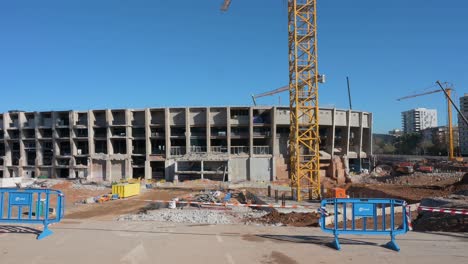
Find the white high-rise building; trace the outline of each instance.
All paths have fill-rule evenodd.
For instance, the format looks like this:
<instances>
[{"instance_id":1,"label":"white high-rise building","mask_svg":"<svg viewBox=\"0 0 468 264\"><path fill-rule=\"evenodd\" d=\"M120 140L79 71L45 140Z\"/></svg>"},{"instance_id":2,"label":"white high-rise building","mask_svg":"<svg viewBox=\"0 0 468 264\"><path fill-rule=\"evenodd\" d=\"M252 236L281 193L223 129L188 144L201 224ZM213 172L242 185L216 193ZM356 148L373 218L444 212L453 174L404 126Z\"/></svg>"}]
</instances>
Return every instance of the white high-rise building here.
<instances>
[{"instance_id":1,"label":"white high-rise building","mask_svg":"<svg viewBox=\"0 0 468 264\"><path fill-rule=\"evenodd\" d=\"M468 127L464 122L461 116L458 116L459 134L459 139L460 151L462 155L468 155ZM466 118L467 116L468 118L468 94L466 94L462 97L460 97L460 110Z\"/></svg>"},{"instance_id":2,"label":"white high-rise building","mask_svg":"<svg viewBox=\"0 0 468 264\"><path fill-rule=\"evenodd\" d=\"M410 133L419 132L427 128L438 127L437 116L437 109L415 108L417 109L413 109L406 111L402 112L402 121L403 129L404 133Z\"/></svg>"}]
</instances>

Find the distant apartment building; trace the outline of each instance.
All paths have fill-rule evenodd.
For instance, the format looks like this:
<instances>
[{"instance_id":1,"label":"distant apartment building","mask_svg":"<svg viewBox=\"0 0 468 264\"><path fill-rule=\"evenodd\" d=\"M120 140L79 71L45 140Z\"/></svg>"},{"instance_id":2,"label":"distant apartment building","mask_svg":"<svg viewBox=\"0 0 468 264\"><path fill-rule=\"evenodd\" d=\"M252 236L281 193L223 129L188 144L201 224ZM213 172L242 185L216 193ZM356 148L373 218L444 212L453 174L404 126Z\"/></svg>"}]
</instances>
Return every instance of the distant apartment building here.
<instances>
[{"instance_id":1,"label":"distant apartment building","mask_svg":"<svg viewBox=\"0 0 468 264\"><path fill-rule=\"evenodd\" d=\"M448 151L448 148L449 131L447 126L440 126L438 127L428 128L421 131L422 136L425 141L429 141L435 145L441 146L445 146ZM454 126L456 127L453 127L453 134L454 148L457 148L459 146L459 142L458 127Z\"/></svg>"},{"instance_id":2,"label":"distant apartment building","mask_svg":"<svg viewBox=\"0 0 468 264\"><path fill-rule=\"evenodd\" d=\"M428 128L437 127L437 110L433 109L419 108L415 108L417 109L413 109L406 111L402 112L402 119L403 131L406 135L406 133L419 133L420 131Z\"/></svg>"},{"instance_id":3,"label":"distant apartment building","mask_svg":"<svg viewBox=\"0 0 468 264\"><path fill-rule=\"evenodd\" d=\"M459 114L458 118L459 134L459 139L460 151L462 155L468 155L468 127L464 122L461 116ZM464 116L467 117L468 115L468 94L466 94L462 97L460 97L460 109Z\"/></svg>"}]
</instances>

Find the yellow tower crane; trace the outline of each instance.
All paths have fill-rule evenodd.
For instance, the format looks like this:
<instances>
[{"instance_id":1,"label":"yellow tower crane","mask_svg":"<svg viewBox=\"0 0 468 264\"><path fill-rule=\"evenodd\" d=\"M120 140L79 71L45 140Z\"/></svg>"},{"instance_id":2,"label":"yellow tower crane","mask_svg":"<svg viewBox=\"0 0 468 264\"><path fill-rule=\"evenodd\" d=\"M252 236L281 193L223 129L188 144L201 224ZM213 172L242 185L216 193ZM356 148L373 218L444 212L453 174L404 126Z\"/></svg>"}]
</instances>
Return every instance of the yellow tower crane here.
<instances>
[{"instance_id":1,"label":"yellow tower crane","mask_svg":"<svg viewBox=\"0 0 468 264\"><path fill-rule=\"evenodd\" d=\"M298 201L302 200L302 189L308 189L313 198L321 198L319 170L320 166L319 153L319 117L318 82L323 79L318 72L317 47L317 11L316 0L288 0L288 34L289 56L289 91L290 113L290 134L289 145L291 186ZM232 0L224 0L221 11L227 11Z\"/></svg>"},{"instance_id":2,"label":"yellow tower crane","mask_svg":"<svg viewBox=\"0 0 468 264\"><path fill-rule=\"evenodd\" d=\"M454 151L454 143L453 130L452 107L451 103L452 105L451 95L453 90L454 90L451 84L446 82L443 83L437 82L441 87L442 88L442 83L445 87L446 88L431 91L413 95L411 95L399 98L396 100L398 101L426 95L435 93L444 92L445 89L445 95L447 102L447 115L448 121L447 119L448 127L448 152L449 160L458 160L455 158Z\"/></svg>"}]
</instances>

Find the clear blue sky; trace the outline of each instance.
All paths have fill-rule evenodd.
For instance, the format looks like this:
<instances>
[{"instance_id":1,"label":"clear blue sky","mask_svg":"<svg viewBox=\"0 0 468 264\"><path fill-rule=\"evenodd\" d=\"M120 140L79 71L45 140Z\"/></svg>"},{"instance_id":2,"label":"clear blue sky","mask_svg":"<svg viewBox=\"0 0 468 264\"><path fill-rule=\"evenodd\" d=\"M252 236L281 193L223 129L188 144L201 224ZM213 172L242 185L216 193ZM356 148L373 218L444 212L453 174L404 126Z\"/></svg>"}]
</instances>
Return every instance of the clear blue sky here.
<instances>
[{"instance_id":1,"label":"clear blue sky","mask_svg":"<svg viewBox=\"0 0 468 264\"><path fill-rule=\"evenodd\" d=\"M251 105L250 94L275 89L288 83L287 30L287 0L234 0L228 13L222 14L219 10L222 0L65 0L0 0L0 112L15 109L34 111L44 110L174 106ZM443 97L437 94L401 102L395 101L398 97L423 91L438 79L454 83L459 97L468 90L468 0L398 0L386 1L364 0L319 0L319 71L327 76L327 83L320 87L320 105L348 108L345 76L351 76L353 108L374 113L374 128L377 133L401 127L400 112L415 107L438 108L440 125L446 123L446 109ZM278 96L259 100L261 104L278 104ZM288 103L285 93L280 100L284 104Z\"/></svg>"}]
</instances>

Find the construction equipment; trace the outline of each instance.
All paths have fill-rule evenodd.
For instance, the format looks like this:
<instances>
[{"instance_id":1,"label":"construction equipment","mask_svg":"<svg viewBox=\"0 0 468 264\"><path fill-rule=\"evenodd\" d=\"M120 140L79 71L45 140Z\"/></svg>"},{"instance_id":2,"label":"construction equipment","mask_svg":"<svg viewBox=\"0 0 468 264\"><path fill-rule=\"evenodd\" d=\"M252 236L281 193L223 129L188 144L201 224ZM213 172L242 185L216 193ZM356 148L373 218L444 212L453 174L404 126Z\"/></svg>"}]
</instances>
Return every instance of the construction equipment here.
<instances>
[{"instance_id":1,"label":"construction equipment","mask_svg":"<svg viewBox=\"0 0 468 264\"><path fill-rule=\"evenodd\" d=\"M263 97L269 96L289 90L289 85L276 89L271 91L270 91L255 95L251 95L252 97L253 103L256 107L256 104L257 106L256 99Z\"/></svg>"},{"instance_id":2,"label":"construction equipment","mask_svg":"<svg viewBox=\"0 0 468 264\"><path fill-rule=\"evenodd\" d=\"M442 83L446 86L445 90L442 85L443 84L438 81L437 82L443 90L435 90L423 93L402 97L397 99L397 101L399 101L412 98L430 94L442 92L440 91L446 91L445 94L447 100L448 130L448 152L449 160L457 160L455 157L454 153L454 149L453 126L452 111L451 102L453 105L453 101L451 99L451 92L454 90L452 84L446 82Z\"/></svg>"},{"instance_id":3,"label":"construction equipment","mask_svg":"<svg viewBox=\"0 0 468 264\"><path fill-rule=\"evenodd\" d=\"M288 0L288 35L289 57L289 92L290 114L290 136L289 145L291 186L298 200L302 200L302 188L309 188L314 198L320 198L321 194L319 171L319 142L320 138L319 131L319 118L318 85L321 77L318 72L317 49L317 25L316 16L317 12L316 0ZM227 11L232 0L225 0L221 8L222 11Z\"/></svg>"}]
</instances>

